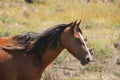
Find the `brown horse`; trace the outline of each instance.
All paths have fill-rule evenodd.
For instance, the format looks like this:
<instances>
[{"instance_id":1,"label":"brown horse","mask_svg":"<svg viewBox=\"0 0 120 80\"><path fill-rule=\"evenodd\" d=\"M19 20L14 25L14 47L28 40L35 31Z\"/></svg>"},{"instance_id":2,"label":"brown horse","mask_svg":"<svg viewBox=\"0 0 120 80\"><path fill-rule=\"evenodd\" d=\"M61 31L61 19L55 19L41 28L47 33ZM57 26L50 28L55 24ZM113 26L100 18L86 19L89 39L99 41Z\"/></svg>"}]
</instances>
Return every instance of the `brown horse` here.
<instances>
[{"instance_id":1,"label":"brown horse","mask_svg":"<svg viewBox=\"0 0 120 80\"><path fill-rule=\"evenodd\" d=\"M47 30L42 33L28 33L11 37L1 37L0 40L0 80L40 80L42 74L46 67L59 55L62 50L66 48L71 54L79 60L80 60L82 65L88 64L92 58L90 53L83 39L81 29L80 30L79 25L81 21L77 23L77 21L67 24L62 24L58 25L54 28L50 29Z\"/></svg>"}]
</instances>

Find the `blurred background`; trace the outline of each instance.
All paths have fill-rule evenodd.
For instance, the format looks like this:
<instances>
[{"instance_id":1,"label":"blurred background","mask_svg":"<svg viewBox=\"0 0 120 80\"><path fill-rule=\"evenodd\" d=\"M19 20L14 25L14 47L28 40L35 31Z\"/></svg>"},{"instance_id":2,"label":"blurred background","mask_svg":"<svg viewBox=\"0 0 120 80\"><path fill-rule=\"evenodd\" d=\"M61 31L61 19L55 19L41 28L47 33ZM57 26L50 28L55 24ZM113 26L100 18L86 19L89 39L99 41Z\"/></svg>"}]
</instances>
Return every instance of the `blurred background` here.
<instances>
[{"instance_id":1,"label":"blurred background","mask_svg":"<svg viewBox=\"0 0 120 80\"><path fill-rule=\"evenodd\" d=\"M54 62L49 65L43 74L41 80L120 80L120 0L0 0L0 36L3 37L12 36L24 33L25 32L41 32L51 27L53 27L58 24L69 23L76 20L81 20L82 21L80 27L82 29L84 38L87 38L87 45L91 48L93 49L94 55L96 61L91 63L90 64L86 66L82 66L78 60L72 56L71 56L67 50L62 51L62 52L54 61Z\"/></svg>"}]
</instances>

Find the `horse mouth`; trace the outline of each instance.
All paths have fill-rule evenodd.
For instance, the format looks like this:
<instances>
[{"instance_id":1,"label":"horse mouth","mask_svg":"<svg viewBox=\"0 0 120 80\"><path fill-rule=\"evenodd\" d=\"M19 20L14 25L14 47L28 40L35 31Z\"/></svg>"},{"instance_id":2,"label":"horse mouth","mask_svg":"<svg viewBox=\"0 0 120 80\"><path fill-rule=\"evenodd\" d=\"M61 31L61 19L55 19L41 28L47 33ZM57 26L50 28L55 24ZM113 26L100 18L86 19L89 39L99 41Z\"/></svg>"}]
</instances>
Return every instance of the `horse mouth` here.
<instances>
[{"instance_id":1,"label":"horse mouth","mask_svg":"<svg viewBox=\"0 0 120 80\"><path fill-rule=\"evenodd\" d=\"M81 63L83 65L87 65L90 61L90 59L85 59L87 60L82 60Z\"/></svg>"}]
</instances>

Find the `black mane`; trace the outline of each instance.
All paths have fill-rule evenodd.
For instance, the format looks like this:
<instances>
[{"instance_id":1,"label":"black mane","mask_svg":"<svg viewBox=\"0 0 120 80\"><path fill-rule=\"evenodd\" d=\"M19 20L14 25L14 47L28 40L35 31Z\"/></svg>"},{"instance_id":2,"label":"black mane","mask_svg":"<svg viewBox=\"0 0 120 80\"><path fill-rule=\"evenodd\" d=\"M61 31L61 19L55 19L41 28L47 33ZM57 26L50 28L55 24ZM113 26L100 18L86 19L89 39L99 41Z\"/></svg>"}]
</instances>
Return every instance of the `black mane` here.
<instances>
[{"instance_id":1,"label":"black mane","mask_svg":"<svg viewBox=\"0 0 120 80\"><path fill-rule=\"evenodd\" d=\"M70 25L63 24L59 24L61 25L57 25L55 28L49 29L40 34L38 39L35 43L33 47L27 52L30 53L34 53L32 52L39 53L41 56L42 52L43 54L45 50L49 45L49 48L54 49L55 49L58 43L59 41L60 43L60 38L61 34L65 28L69 26Z\"/></svg>"},{"instance_id":2,"label":"black mane","mask_svg":"<svg viewBox=\"0 0 120 80\"><path fill-rule=\"evenodd\" d=\"M29 32L27 33L26 33L19 35L13 37L14 43L15 41L15 46L20 46L26 48L28 48L30 45L32 41L36 40L40 37L40 33Z\"/></svg>"},{"instance_id":3,"label":"black mane","mask_svg":"<svg viewBox=\"0 0 120 80\"><path fill-rule=\"evenodd\" d=\"M15 42L15 46L18 46L23 47L21 51L25 50L24 51L24 53L27 54L37 54L37 56L40 55L38 56L42 56L42 55L47 47L52 48L50 49L55 49L58 43L61 42L60 39L61 34L65 28L70 26L72 23L68 23L70 24L61 24L57 25L53 28L47 30L41 33L38 33L30 32L20 35L18 35L14 37L13 38ZM33 44L31 43L34 42ZM20 51L19 48L18 50Z\"/></svg>"}]
</instances>

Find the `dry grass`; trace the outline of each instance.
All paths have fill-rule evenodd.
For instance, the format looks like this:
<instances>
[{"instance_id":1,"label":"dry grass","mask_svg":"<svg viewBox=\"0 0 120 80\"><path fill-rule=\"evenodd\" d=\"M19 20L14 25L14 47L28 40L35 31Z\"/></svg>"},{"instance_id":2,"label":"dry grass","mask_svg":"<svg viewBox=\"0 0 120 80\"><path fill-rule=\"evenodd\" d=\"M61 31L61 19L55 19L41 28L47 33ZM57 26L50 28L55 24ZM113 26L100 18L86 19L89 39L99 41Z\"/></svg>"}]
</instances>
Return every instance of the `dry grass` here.
<instances>
[{"instance_id":1,"label":"dry grass","mask_svg":"<svg viewBox=\"0 0 120 80\"><path fill-rule=\"evenodd\" d=\"M8 2L8 0L3 0L1 1L0 2L0 35L2 35L8 28L7 32L8 30L9 35L14 35L30 31L39 32L43 31L48 28L52 27L54 25L61 23L67 23L73 21L77 19L81 19L82 20L81 27L83 31L84 35L88 40L87 44L91 47L95 48L94 49L95 54L94 55L97 61L86 66L82 66L79 61L72 56L65 50L61 53L59 57L47 68L42 77L42 80L119 80L120 78L120 65L116 65L115 62L115 57L119 55L119 52L116 51L113 46L113 43L120 40L119 38L120 32L120 11L119 0L117 0L113 3L107 4L100 2L102 1L95 2L92 0L94 2L87 3L83 3L79 2L82 0L49 0L51 1L45 0L45 2L43 3L24 4L24 0L13 0L12 2Z\"/></svg>"}]
</instances>

